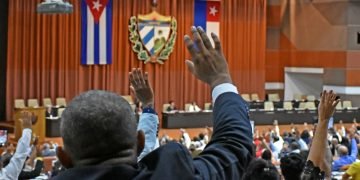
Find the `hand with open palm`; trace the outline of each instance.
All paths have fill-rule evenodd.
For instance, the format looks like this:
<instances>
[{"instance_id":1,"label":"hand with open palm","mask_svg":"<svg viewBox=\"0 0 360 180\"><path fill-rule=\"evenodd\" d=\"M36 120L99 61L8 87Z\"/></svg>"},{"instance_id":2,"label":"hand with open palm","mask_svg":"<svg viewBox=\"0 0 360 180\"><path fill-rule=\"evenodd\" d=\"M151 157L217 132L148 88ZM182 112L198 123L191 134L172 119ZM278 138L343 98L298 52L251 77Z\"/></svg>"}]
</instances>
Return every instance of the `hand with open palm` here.
<instances>
[{"instance_id":1,"label":"hand with open palm","mask_svg":"<svg viewBox=\"0 0 360 180\"><path fill-rule=\"evenodd\" d=\"M143 107L151 107L151 109L154 105L154 98L153 91L149 83L148 78L148 72L142 73L141 69L137 68L139 69L133 69L130 73L129 79L131 84L130 88L133 93L136 97L143 105Z\"/></svg>"}]
</instances>

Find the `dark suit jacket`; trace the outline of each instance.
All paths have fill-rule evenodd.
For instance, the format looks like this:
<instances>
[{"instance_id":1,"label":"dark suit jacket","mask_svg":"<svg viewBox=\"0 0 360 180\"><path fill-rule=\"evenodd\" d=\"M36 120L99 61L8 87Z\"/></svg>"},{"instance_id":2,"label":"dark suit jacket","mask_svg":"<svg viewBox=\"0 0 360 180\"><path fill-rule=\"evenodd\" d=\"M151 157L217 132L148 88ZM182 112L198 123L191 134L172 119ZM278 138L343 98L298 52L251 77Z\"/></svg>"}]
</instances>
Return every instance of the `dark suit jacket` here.
<instances>
[{"instance_id":1,"label":"dark suit jacket","mask_svg":"<svg viewBox=\"0 0 360 180\"><path fill-rule=\"evenodd\" d=\"M210 142L199 156L193 159L187 149L182 145L175 143L170 143L157 149L146 156L135 166L122 164L115 166L108 166L100 165L75 168L67 170L53 179L148 179L152 179L156 180L161 179L171 180L178 179L241 179L244 172L253 155L252 138L251 126L249 121L247 109L245 101L237 94L233 93L224 93L218 97L215 103L213 116L214 118L214 123L213 135Z\"/></svg>"}]
</instances>

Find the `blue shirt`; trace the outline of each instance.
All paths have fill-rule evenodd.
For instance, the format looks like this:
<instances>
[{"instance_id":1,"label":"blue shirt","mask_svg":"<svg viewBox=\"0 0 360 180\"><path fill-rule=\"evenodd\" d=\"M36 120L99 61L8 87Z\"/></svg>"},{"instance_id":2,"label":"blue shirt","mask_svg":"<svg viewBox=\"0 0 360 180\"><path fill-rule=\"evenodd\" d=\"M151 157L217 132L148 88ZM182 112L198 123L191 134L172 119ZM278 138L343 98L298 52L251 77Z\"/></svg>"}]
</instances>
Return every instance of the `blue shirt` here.
<instances>
[{"instance_id":1,"label":"blue shirt","mask_svg":"<svg viewBox=\"0 0 360 180\"><path fill-rule=\"evenodd\" d=\"M157 133L159 121L158 117L154 109L150 108L144 108L143 112L140 116L138 127L137 129L143 131L145 135L145 143L144 148L140 155L138 157L138 161L139 161L145 156L156 148L157 140Z\"/></svg>"},{"instance_id":2,"label":"blue shirt","mask_svg":"<svg viewBox=\"0 0 360 180\"><path fill-rule=\"evenodd\" d=\"M352 138L351 143L351 155L342 156L337 160L333 162L332 172L333 171L339 171L342 166L351 164L356 161L357 156L358 152L357 146L356 142L354 138Z\"/></svg>"}]
</instances>

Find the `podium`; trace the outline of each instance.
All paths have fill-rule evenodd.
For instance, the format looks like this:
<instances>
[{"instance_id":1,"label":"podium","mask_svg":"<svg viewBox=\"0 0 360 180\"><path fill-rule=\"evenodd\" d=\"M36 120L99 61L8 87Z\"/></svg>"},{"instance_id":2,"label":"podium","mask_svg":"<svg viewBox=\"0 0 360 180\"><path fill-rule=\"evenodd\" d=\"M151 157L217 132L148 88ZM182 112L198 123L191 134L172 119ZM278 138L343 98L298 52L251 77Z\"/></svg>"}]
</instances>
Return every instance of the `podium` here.
<instances>
[{"instance_id":1,"label":"podium","mask_svg":"<svg viewBox=\"0 0 360 180\"><path fill-rule=\"evenodd\" d=\"M15 126L15 139L17 142L19 138L21 138L23 128L21 123L19 119L21 118L21 113L25 111L32 113L37 117L37 119L36 123L32 125L32 132L33 136L38 136L40 142L44 142L45 140L45 129L46 127L45 122L46 124L45 118L46 108L44 107L29 107L25 108L15 108L14 114Z\"/></svg>"}]
</instances>

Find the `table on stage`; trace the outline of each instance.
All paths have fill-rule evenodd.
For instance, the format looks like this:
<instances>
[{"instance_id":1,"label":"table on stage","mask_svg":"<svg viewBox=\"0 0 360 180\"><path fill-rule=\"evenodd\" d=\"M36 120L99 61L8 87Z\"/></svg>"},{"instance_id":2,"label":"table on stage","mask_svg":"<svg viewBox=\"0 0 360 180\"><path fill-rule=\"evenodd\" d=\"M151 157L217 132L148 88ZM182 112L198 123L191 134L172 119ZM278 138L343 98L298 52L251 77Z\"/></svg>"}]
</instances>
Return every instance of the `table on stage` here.
<instances>
[{"instance_id":1,"label":"table on stage","mask_svg":"<svg viewBox=\"0 0 360 180\"><path fill-rule=\"evenodd\" d=\"M287 111L283 110L270 111L250 110L249 115L250 119L254 121L256 125L272 125L274 120L278 120L279 125L295 123L296 124L301 124L305 122L312 123L317 117L317 110L291 110ZM201 112L180 112L170 113L162 112L162 128L202 128L208 126L212 126L212 111L203 111ZM343 120L344 123L352 123L354 119L360 119L360 110L339 110L335 112L334 117L335 123L339 122L339 120Z\"/></svg>"},{"instance_id":2,"label":"table on stage","mask_svg":"<svg viewBox=\"0 0 360 180\"><path fill-rule=\"evenodd\" d=\"M60 137L60 124L61 118L59 117L46 117L46 137Z\"/></svg>"}]
</instances>

